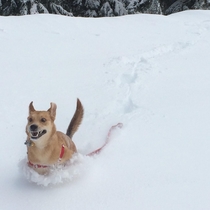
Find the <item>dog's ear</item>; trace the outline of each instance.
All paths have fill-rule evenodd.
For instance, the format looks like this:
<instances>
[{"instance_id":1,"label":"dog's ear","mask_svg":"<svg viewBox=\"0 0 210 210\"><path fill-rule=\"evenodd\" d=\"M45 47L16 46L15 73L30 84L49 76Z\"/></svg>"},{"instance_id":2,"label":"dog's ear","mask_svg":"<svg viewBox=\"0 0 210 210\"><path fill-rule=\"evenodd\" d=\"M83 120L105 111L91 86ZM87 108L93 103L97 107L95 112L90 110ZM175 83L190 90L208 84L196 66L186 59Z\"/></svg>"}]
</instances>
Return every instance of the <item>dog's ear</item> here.
<instances>
[{"instance_id":1,"label":"dog's ear","mask_svg":"<svg viewBox=\"0 0 210 210\"><path fill-rule=\"evenodd\" d=\"M29 113L30 113L37 110L34 109L33 102L33 100L29 105Z\"/></svg>"},{"instance_id":2,"label":"dog's ear","mask_svg":"<svg viewBox=\"0 0 210 210\"><path fill-rule=\"evenodd\" d=\"M50 112L50 116L51 116L53 120L55 120L56 114L57 105L54 103L50 103L51 107L47 110Z\"/></svg>"}]
</instances>

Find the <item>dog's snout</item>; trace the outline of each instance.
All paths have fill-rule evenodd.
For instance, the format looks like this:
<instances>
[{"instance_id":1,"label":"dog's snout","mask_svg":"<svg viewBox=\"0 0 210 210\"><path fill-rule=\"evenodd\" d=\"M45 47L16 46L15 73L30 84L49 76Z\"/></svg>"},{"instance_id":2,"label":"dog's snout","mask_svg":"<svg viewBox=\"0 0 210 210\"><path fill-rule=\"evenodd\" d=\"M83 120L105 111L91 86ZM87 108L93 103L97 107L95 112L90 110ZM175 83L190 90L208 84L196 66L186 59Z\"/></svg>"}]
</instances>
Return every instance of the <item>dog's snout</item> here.
<instances>
[{"instance_id":1,"label":"dog's snout","mask_svg":"<svg viewBox=\"0 0 210 210\"><path fill-rule=\"evenodd\" d=\"M35 124L34 124L30 126L30 130L32 131L36 131L38 128L39 127Z\"/></svg>"}]
</instances>

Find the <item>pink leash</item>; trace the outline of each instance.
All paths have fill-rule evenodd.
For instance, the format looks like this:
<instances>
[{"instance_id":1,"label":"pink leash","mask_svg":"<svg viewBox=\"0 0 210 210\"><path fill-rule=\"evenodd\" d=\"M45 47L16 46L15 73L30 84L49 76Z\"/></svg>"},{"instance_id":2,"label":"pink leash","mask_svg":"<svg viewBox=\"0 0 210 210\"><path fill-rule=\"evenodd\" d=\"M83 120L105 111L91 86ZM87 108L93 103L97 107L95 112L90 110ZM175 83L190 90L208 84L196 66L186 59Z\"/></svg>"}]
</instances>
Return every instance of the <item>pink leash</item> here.
<instances>
[{"instance_id":1,"label":"pink leash","mask_svg":"<svg viewBox=\"0 0 210 210\"><path fill-rule=\"evenodd\" d=\"M107 144L110 140L110 138L112 131L118 127L118 128L122 128L123 126L123 124L121 123L119 123L115 125L110 128L108 133L107 136L105 143L99 148L88 154L86 155L88 156L92 156L96 154L99 154L101 151Z\"/></svg>"}]
</instances>

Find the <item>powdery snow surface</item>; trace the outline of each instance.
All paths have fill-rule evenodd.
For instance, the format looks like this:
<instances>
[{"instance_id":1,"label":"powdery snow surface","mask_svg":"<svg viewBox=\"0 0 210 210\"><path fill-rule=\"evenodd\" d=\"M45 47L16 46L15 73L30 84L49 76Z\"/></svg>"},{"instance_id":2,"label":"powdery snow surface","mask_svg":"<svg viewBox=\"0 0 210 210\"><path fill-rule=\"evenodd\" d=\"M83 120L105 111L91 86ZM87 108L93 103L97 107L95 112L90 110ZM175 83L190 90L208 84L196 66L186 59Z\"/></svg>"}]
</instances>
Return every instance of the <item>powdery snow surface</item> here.
<instances>
[{"instance_id":1,"label":"powdery snow surface","mask_svg":"<svg viewBox=\"0 0 210 210\"><path fill-rule=\"evenodd\" d=\"M210 210L210 180L210 75L210 11L187 11L169 16L145 15L135 15L113 18L86 19L51 15L38 15L18 17L0 17L0 53L1 73L0 82L1 86L0 123L1 134L0 161L1 170L0 189L0 208L4 210L24 209L37 210L47 209L106 210L126 209L139 210ZM75 156L68 168L58 168L48 177L40 177L32 172L26 167L25 128L29 102L33 101L36 110L47 110L53 101L58 105L56 124L58 130L65 131L75 110L77 96L82 102L85 109L84 121L73 139L80 154ZM109 127L119 122L124 124L123 129L117 129L112 133L110 142L99 156L91 158L84 156L104 143Z\"/></svg>"}]
</instances>

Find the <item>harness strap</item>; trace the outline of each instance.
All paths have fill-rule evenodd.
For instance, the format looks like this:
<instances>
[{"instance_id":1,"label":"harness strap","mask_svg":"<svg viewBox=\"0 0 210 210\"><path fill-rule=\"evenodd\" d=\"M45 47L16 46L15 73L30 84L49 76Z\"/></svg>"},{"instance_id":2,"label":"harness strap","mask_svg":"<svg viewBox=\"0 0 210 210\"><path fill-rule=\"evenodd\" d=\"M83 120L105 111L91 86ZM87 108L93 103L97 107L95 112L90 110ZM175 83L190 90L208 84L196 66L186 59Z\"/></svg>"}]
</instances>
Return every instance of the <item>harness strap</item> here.
<instances>
[{"instance_id":1,"label":"harness strap","mask_svg":"<svg viewBox=\"0 0 210 210\"><path fill-rule=\"evenodd\" d=\"M60 155L58 161L59 163L61 161L65 151L65 147L66 146L62 145Z\"/></svg>"},{"instance_id":2,"label":"harness strap","mask_svg":"<svg viewBox=\"0 0 210 210\"><path fill-rule=\"evenodd\" d=\"M28 160L28 165L34 168L47 168L48 166L36 164L34 164L29 161Z\"/></svg>"}]
</instances>

